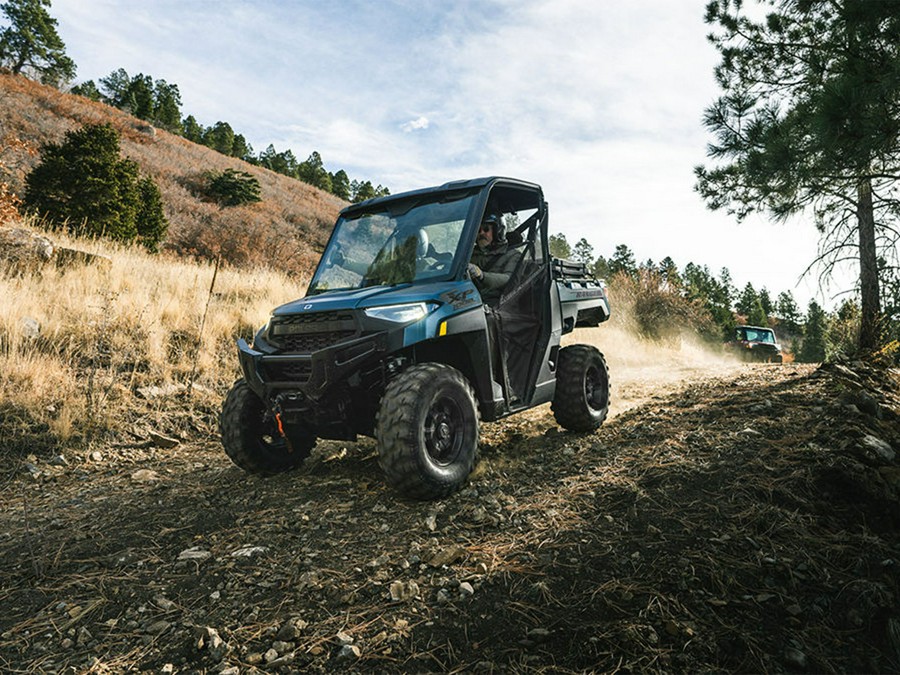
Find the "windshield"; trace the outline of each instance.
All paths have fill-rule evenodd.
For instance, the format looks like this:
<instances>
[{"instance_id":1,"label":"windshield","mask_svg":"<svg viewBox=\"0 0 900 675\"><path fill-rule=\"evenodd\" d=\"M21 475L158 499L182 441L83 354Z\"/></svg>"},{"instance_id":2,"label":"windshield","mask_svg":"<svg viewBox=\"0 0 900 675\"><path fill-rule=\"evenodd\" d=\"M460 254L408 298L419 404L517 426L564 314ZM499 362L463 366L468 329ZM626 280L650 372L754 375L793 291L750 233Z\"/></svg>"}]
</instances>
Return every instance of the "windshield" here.
<instances>
[{"instance_id":1,"label":"windshield","mask_svg":"<svg viewBox=\"0 0 900 675\"><path fill-rule=\"evenodd\" d=\"M375 206L373 211L341 217L309 287L309 294L384 285L389 286L445 277L450 271L473 195L464 194L451 196L443 195L440 201L404 201Z\"/></svg>"},{"instance_id":2,"label":"windshield","mask_svg":"<svg viewBox=\"0 0 900 675\"><path fill-rule=\"evenodd\" d=\"M754 342L760 342L774 344L776 343L774 332L768 329L738 328L738 340L742 340Z\"/></svg>"}]
</instances>

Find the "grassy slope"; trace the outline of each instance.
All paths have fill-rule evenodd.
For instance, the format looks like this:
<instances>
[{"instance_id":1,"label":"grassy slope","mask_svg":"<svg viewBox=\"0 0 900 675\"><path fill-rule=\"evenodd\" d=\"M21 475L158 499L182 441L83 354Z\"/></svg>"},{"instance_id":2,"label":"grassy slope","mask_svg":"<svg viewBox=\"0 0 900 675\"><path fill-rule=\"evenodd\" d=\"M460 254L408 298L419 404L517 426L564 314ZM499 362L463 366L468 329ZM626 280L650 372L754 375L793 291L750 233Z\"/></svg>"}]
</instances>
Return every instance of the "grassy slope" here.
<instances>
[{"instance_id":1,"label":"grassy slope","mask_svg":"<svg viewBox=\"0 0 900 675\"><path fill-rule=\"evenodd\" d=\"M25 174L39 161L39 150L44 143L60 141L67 131L89 123L110 123L120 132L123 153L134 160L159 184L171 226L167 246L173 250L196 252L208 257L219 254L236 263L254 265L271 264L278 269L301 274L309 271L321 251L337 212L345 204L334 196L301 182L220 154L167 132L150 128L148 124L112 107L47 87L21 77L0 73L0 182L8 183L14 193L23 195ZM192 190L202 179L202 172L228 168L248 171L260 180L263 200L260 204L224 209L199 199Z\"/></svg>"},{"instance_id":2,"label":"grassy slope","mask_svg":"<svg viewBox=\"0 0 900 675\"><path fill-rule=\"evenodd\" d=\"M238 375L233 339L250 336L272 307L301 295L338 210L344 205L341 200L299 181L244 163L150 126L114 108L44 86L24 78L0 73L0 186L21 198L26 174L39 160L42 145L60 141L66 132L88 123L111 123L120 133L123 154L135 160L160 186L170 227L163 256L150 256L139 249L51 233L56 243L105 255L112 260L111 268L49 269L39 276L0 277L0 432L6 449L18 453L58 451L70 445L155 430L176 435L193 426L212 432L217 408L227 386ZM262 203L225 209L201 200L193 190L207 170L247 170L261 181ZM147 400L139 395L144 386L184 385L193 377L199 384L188 401L170 398ZM210 297L213 267L204 261L220 255L227 262ZM41 335L29 338L28 318L38 321ZM207 301L210 305L202 340L197 342Z\"/></svg>"}]
</instances>

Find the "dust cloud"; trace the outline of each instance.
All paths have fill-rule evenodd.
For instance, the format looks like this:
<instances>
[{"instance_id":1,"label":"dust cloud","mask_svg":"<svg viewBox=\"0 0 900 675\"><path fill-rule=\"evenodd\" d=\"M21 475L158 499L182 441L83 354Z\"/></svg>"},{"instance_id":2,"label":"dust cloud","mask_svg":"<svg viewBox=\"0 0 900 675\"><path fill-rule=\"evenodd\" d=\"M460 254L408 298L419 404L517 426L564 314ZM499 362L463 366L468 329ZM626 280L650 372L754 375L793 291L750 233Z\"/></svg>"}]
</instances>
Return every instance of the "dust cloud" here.
<instances>
[{"instance_id":1,"label":"dust cloud","mask_svg":"<svg viewBox=\"0 0 900 675\"><path fill-rule=\"evenodd\" d=\"M596 328L577 329L564 337L563 346L579 343L594 345L605 355L610 370L610 418L657 397L673 393L699 380L736 374L748 366L729 356L718 353L703 345L692 335L660 342L642 340L620 325L609 323Z\"/></svg>"}]
</instances>

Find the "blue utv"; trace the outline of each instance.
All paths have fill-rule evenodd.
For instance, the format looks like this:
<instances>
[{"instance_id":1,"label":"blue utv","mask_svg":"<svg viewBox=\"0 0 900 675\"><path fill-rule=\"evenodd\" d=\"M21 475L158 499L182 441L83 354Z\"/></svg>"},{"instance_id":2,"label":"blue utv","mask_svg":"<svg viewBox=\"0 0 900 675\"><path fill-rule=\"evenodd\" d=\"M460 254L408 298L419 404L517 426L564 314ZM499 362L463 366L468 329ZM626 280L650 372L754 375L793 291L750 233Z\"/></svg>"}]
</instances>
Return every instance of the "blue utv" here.
<instances>
[{"instance_id":1,"label":"blue utv","mask_svg":"<svg viewBox=\"0 0 900 675\"><path fill-rule=\"evenodd\" d=\"M228 392L219 420L224 450L237 466L254 473L273 474L299 467L320 439L355 441L359 435L374 437L386 480L405 495L420 499L443 498L464 485L477 460L480 420L492 421L550 402L556 421L567 430L594 431L606 418L609 402L608 368L603 356L593 345L560 346L562 336L581 326L596 326L610 317L605 288L582 264L553 258L548 251L548 206L539 185L520 180L492 177L454 182L350 205L341 212L305 297L277 308L251 343L237 341L243 375ZM499 297L486 303L469 274L469 264L482 218L490 211L503 224L506 245L519 259Z\"/></svg>"}]
</instances>

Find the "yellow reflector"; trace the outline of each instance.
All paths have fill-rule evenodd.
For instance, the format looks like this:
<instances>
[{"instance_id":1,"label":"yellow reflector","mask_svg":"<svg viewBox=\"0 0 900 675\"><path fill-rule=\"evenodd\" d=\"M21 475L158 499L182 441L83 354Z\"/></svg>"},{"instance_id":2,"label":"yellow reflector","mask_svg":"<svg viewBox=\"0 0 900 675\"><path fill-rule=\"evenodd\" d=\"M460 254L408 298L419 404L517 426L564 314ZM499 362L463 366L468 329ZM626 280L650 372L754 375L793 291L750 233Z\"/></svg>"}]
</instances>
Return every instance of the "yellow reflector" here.
<instances>
[{"instance_id":1,"label":"yellow reflector","mask_svg":"<svg viewBox=\"0 0 900 675\"><path fill-rule=\"evenodd\" d=\"M439 324L438 336L445 336L447 333L447 323L446 321L442 321L440 325Z\"/></svg>"}]
</instances>

